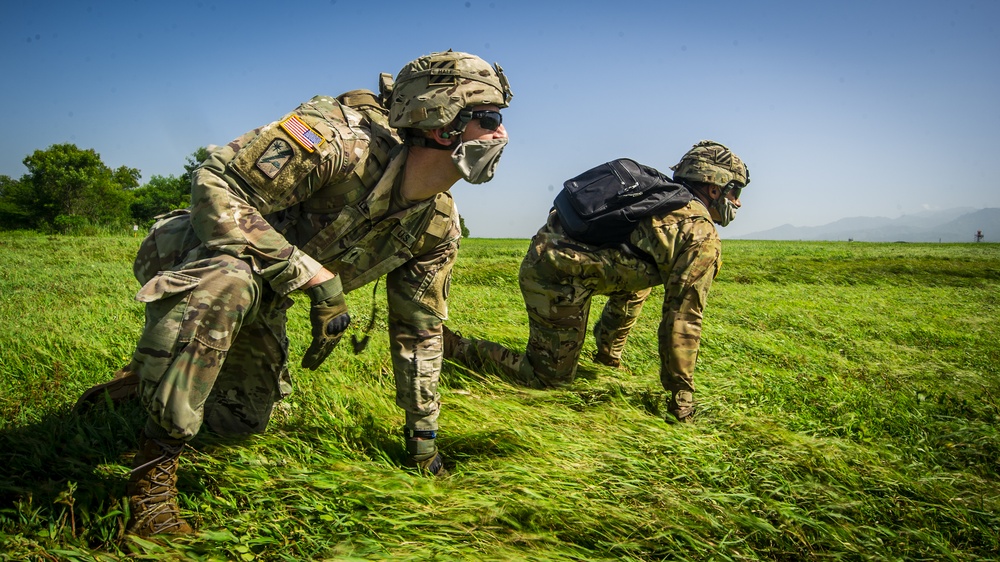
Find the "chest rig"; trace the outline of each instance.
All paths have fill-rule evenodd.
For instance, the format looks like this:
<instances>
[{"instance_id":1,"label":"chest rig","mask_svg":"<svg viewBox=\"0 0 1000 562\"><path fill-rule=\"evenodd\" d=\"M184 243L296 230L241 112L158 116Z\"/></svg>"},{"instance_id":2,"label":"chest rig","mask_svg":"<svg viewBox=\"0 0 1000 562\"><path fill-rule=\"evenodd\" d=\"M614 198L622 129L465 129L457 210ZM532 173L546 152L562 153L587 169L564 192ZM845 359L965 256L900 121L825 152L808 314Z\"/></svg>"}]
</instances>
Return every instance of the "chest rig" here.
<instances>
[{"instance_id":1,"label":"chest rig","mask_svg":"<svg viewBox=\"0 0 1000 562\"><path fill-rule=\"evenodd\" d=\"M375 94L367 90L353 90L334 98L317 96L281 120L261 130L245 145L238 147L229 167L251 188L255 204L272 212L266 219L302 250L341 276L345 291L350 291L371 282L437 245L446 238L457 215L450 193L442 193L431 199L407 206L396 203L407 150L388 123L388 114ZM292 134L301 124L317 138L307 136L303 144ZM313 152L306 150L306 144L312 144Z\"/></svg>"}]
</instances>

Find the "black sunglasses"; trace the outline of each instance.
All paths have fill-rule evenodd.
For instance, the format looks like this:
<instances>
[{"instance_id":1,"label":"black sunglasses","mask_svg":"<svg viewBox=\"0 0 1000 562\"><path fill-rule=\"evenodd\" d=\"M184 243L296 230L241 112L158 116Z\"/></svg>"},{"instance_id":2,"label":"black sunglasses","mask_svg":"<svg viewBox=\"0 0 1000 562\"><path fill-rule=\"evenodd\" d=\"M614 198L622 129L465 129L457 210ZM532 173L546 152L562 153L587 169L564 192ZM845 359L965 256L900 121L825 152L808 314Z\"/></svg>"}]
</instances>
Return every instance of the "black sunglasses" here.
<instances>
[{"instance_id":1,"label":"black sunglasses","mask_svg":"<svg viewBox=\"0 0 1000 562\"><path fill-rule=\"evenodd\" d=\"M502 123L502 115L499 111L486 110L472 111L472 119L479 119L481 128L496 131Z\"/></svg>"},{"instance_id":2,"label":"black sunglasses","mask_svg":"<svg viewBox=\"0 0 1000 562\"><path fill-rule=\"evenodd\" d=\"M465 123L467 123L474 119L478 119L481 127L484 129L493 131L497 130L502 123L502 116L499 111L489 110L480 110L476 111L468 110L462 110L459 115L459 120Z\"/></svg>"}]
</instances>

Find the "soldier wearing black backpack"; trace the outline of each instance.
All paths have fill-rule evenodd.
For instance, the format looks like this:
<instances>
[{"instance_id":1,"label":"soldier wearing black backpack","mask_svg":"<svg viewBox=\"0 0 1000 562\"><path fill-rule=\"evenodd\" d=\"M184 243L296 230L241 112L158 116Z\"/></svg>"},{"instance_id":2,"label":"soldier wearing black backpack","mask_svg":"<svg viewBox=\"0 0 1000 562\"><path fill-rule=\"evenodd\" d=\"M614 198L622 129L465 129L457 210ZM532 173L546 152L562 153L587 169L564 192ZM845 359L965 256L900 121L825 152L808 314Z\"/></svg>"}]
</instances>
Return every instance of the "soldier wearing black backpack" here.
<instances>
[{"instance_id":1,"label":"soldier wearing black backpack","mask_svg":"<svg viewBox=\"0 0 1000 562\"><path fill-rule=\"evenodd\" d=\"M545 224L533 238L519 271L519 283L530 320L530 334L524 355L487 340L465 338L445 328L445 356L475 369L494 368L508 381L533 388L559 387L573 381L586 333L592 296L600 294L610 297L594 329L597 347L595 361L618 368L627 337L654 285L664 285L665 295L658 334L661 385L671 394L666 409L679 422L690 422L695 409L693 374L700 344L702 313L712 283L721 265L721 243L714 223L726 227L740 207L740 192L749 182L749 171L741 159L720 143L702 140L684 155L675 167L672 179L651 168L623 159L593 169L567 182ZM626 204L614 202L641 189L655 193L686 191L669 197L677 203L657 207L651 215L631 218L623 240L611 235L609 240L596 239L592 227L584 235L585 222L635 214L628 211L650 208L635 201ZM582 206L595 212L591 215L576 212L582 207L566 205L567 196L583 198L587 194ZM607 204L595 203L596 193L606 193ZM617 225L608 225L607 232L620 230Z\"/></svg>"}]
</instances>

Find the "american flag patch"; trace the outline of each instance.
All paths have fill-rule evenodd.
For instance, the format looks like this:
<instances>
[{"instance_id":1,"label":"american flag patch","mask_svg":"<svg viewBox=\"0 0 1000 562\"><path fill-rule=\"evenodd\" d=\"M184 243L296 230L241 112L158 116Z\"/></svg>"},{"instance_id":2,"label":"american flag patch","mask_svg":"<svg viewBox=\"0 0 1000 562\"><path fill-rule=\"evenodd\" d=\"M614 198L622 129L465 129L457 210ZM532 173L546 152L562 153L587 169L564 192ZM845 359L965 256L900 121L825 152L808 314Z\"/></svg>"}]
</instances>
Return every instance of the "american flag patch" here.
<instances>
[{"instance_id":1,"label":"american flag patch","mask_svg":"<svg viewBox=\"0 0 1000 562\"><path fill-rule=\"evenodd\" d=\"M312 152L320 145L324 142L320 136L303 122L296 115L292 115L282 122L280 124L283 129L291 135L293 139L307 151Z\"/></svg>"}]
</instances>

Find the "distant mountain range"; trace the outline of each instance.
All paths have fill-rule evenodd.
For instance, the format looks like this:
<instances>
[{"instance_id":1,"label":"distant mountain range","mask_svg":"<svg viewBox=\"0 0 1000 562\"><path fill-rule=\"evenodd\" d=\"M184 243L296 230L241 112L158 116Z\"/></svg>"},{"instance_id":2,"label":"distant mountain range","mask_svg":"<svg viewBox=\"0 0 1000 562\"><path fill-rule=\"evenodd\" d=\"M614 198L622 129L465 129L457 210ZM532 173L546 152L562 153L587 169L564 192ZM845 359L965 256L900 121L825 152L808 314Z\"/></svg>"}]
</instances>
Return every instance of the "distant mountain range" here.
<instances>
[{"instance_id":1,"label":"distant mountain range","mask_svg":"<svg viewBox=\"0 0 1000 562\"><path fill-rule=\"evenodd\" d=\"M906 242L974 242L978 231L982 232L984 242L1000 242L1000 208L986 208L978 210L970 208L954 208L949 210L924 212L892 219L884 217L860 217L846 218L825 225L812 227L798 227L788 224L767 230L734 237L736 239L779 240L844 240L883 242L901 241Z\"/></svg>"}]
</instances>

